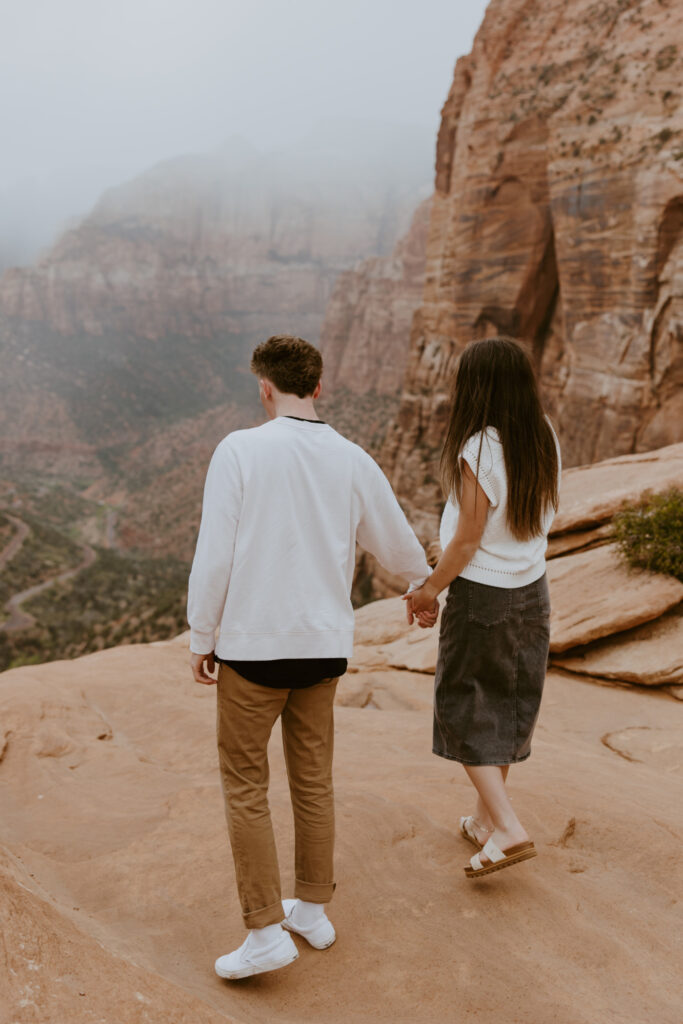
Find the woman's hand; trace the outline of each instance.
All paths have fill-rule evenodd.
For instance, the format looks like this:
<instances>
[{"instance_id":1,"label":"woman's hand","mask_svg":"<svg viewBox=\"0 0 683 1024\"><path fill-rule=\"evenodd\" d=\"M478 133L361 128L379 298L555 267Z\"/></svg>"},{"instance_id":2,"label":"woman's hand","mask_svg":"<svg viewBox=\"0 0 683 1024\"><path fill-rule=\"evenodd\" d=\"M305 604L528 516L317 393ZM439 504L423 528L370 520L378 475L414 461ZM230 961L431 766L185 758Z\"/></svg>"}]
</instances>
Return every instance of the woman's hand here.
<instances>
[{"instance_id":1,"label":"woman's hand","mask_svg":"<svg viewBox=\"0 0 683 1024\"><path fill-rule=\"evenodd\" d=\"M407 617L410 625L416 617L419 624L424 627L433 626L438 616L437 590L426 581L423 586L404 595L403 599L407 602Z\"/></svg>"}]
</instances>

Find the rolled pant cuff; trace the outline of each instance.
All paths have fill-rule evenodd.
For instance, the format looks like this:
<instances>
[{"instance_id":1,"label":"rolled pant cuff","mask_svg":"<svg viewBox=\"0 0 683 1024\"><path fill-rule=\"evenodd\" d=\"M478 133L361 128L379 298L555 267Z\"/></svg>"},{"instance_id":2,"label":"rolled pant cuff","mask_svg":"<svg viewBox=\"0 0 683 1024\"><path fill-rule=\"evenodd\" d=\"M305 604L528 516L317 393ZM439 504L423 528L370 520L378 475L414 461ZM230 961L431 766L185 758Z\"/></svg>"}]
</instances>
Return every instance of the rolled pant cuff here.
<instances>
[{"instance_id":1,"label":"rolled pant cuff","mask_svg":"<svg viewBox=\"0 0 683 1024\"><path fill-rule=\"evenodd\" d=\"M268 906L246 914L243 913L243 921L247 929L256 929L266 927L270 925L281 923L285 916L282 902L279 901Z\"/></svg>"},{"instance_id":2,"label":"rolled pant cuff","mask_svg":"<svg viewBox=\"0 0 683 1024\"><path fill-rule=\"evenodd\" d=\"M329 902L332 898L333 893L336 887L336 883L332 882L319 884L306 882L295 878L295 898L308 902L321 904Z\"/></svg>"}]
</instances>

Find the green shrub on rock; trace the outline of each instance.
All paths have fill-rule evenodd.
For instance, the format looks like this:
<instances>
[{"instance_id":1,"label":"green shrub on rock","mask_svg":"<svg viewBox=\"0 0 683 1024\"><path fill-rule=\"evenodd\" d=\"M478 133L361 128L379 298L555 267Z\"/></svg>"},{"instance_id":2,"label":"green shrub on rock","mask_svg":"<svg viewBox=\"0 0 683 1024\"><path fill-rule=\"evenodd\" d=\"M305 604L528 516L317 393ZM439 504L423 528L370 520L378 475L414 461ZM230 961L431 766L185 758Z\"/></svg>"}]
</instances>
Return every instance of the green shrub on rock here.
<instances>
[{"instance_id":1,"label":"green shrub on rock","mask_svg":"<svg viewBox=\"0 0 683 1024\"><path fill-rule=\"evenodd\" d=\"M636 504L625 504L615 517L613 523L615 537L622 553L629 565L673 576L683 581L683 491L673 488L661 494L647 494Z\"/></svg>"}]
</instances>

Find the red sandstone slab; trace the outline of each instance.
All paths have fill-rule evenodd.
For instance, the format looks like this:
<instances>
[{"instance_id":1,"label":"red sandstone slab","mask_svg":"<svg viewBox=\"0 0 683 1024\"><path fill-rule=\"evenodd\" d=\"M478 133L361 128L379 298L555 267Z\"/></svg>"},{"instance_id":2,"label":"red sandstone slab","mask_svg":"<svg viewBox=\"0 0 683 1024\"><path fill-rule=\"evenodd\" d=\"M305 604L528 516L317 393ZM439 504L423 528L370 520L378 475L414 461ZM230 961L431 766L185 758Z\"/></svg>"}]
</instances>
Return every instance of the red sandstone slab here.
<instances>
[{"instance_id":1,"label":"red sandstone slab","mask_svg":"<svg viewBox=\"0 0 683 1024\"><path fill-rule=\"evenodd\" d=\"M584 650L553 657L553 663L575 673L613 680L650 686L683 684L683 611L679 609L625 633L596 642Z\"/></svg>"},{"instance_id":2,"label":"red sandstone slab","mask_svg":"<svg viewBox=\"0 0 683 1024\"><path fill-rule=\"evenodd\" d=\"M590 643L594 640L630 629L657 618L683 601L683 584L672 577L628 568L619 557L616 545L611 544L549 561L547 570L552 603L551 624L551 652L559 652Z\"/></svg>"},{"instance_id":3,"label":"red sandstone slab","mask_svg":"<svg viewBox=\"0 0 683 1024\"><path fill-rule=\"evenodd\" d=\"M645 453L623 456L588 466L583 466L566 470L563 475L559 510L552 527L552 535L587 529L611 519L624 501L637 501L646 491L659 492L672 487L683 488L683 442Z\"/></svg>"}]
</instances>

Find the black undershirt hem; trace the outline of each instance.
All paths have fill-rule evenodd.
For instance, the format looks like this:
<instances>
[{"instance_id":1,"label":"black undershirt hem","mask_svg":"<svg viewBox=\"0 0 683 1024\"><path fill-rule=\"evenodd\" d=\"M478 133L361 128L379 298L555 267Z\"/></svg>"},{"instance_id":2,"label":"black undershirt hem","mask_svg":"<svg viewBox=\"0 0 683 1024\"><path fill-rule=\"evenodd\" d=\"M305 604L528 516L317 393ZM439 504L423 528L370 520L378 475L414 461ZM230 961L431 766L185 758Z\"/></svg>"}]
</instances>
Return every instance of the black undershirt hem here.
<instances>
[{"instance_id":1,"label":"black undershirt hem","mask_svg":"<svg viewBox=\"0 0 683 1024\"><path fill-rule=\"evenodd\" d=\"M345 674L349 662L344 658L281 659L266 661L245 661L215 657L216 662L227 665L248 681L271 688L282 689L301 689L316 685L326 679L336 678Z\"/></svg>"}]
</instances>

